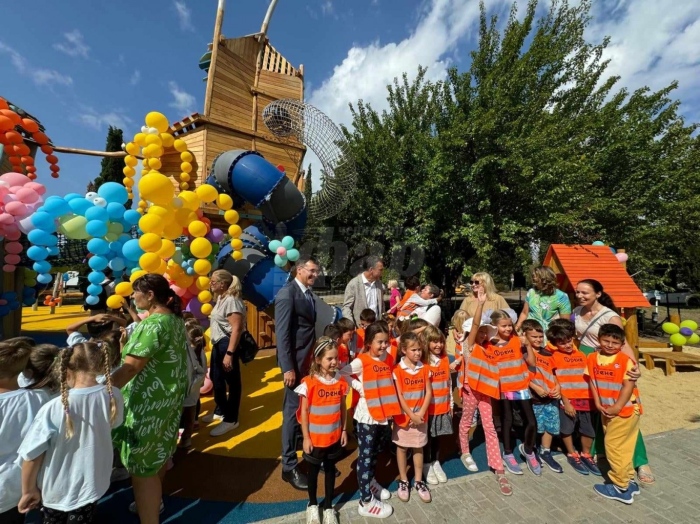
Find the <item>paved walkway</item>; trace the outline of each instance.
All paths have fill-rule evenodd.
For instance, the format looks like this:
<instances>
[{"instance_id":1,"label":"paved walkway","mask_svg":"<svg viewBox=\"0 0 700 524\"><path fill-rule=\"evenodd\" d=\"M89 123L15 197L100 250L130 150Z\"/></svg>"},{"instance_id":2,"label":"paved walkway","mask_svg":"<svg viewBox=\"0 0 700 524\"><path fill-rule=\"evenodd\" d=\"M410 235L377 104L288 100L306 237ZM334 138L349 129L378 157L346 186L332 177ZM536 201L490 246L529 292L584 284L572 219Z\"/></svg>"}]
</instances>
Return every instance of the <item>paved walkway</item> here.
<instances>
[{"instance_id":1,"label":"paved walkway","mask_svg":"<svg viewBox=\"0 0 700 524\"><path fill-rule=\"evenodd\" d=\"M600 482L599 477L577 475L567 464L563 474L556 474L547 469L539 479L526 472L523 476L508 475L515 491L512 497L500 497L493 474L485 473L462 477L432 488L433 502L425 505L416 497L412 497L409 503L402 503L393 495L391 501L395 509L394 514L383 521L387 524L398 523L432 524L443 523L476 522L480 524L607 523L629 522L640 523L700 523L700 430L678 430L645 438L657 481L653 487L643 488L632 506L600 498L592 489L594 483ZM378 523L378 519L365 519L357 514L357 501L352 501L339 508L340 523ZM305 515L301 513L262 521L267 524L305 524Z\"/></svg>"}]
</instances>

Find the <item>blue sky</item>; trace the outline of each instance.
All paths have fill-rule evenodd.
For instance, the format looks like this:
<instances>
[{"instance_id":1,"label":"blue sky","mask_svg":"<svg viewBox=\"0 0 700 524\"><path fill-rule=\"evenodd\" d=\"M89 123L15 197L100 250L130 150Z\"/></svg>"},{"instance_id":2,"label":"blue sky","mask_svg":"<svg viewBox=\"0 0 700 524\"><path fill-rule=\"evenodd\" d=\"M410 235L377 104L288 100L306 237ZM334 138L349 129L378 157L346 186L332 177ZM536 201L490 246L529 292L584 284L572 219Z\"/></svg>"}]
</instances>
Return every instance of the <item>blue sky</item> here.
<instances>
[{"instance_id":1,"label":"blue sky","mask_svg":"<svg viewBox=\"0 0 700 524\"><path fill-rule=\"evenodd\" d=\"M126 138L138 131L148 110L163 111L173 122L202 107L205 83L198 62L212 36L217 0L94 1L76 0L65 2L38 0L34 2L4 2L0 12L4 22L0 42L0 94L39 118L56 145L103 150L108 124L123 128ZM273 44L293 65L305 64L306 98L338 122L349 123L348 103L363 99L380 109L385 105L385 85L405 71L414 74L419 63L429 67L429 78L440 79L451 64L462 68L473 46L478 16L478 0L279 0L268 32ZM683 112L690 120L699 121L700 111L700 2L691 0L607 0L597 3L588 36L596 41L609 34L613 39L607 55L611 60L610 73L623 75L622 84L634 88L647 84L656 89L677 78L682 84L675 96L683 101ZM100 159L62 154L59 161L62 168L60 181L50 179L45 162L39 158L39 180L47 184L50 194L84 192L87 182L98 175ZM223 32L231 38L258 31L269 0L228 0ZM511 0L485 0L488 11L507 15ZM518 1L522 13L526 2ZM542 10L550 1L542 0Z\"/></svg>"}]
</instances>

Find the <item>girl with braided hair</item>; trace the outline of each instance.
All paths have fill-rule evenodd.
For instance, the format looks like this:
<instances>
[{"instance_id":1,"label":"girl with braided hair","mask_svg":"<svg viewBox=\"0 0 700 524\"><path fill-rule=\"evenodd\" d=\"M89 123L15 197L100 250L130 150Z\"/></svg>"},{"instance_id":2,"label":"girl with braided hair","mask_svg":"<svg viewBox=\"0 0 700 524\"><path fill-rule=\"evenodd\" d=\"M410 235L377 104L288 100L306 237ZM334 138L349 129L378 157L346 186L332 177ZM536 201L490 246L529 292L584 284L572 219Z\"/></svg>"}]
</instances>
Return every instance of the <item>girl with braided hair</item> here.
<instances>
[{"instance_id":1,"label":"girl with braided hair","mask_svg":"<svg viewBox=\"0 0 700 524\"><path fill-rule=\"evenodd\" d=\"M123 399L120 391L112 386L110 348L106 342L85 342L63 349L57 357L57 369L61 394L44 405L39 411L19 449L19 455L22 460L22 496L18 508L23 513L42 506L44 524L92 523L99 500L109 488L113 457L111 431L123 422ZM97 382L98 375L105 375L106 384L102 385Z\"/></svg>"}]
</instances>

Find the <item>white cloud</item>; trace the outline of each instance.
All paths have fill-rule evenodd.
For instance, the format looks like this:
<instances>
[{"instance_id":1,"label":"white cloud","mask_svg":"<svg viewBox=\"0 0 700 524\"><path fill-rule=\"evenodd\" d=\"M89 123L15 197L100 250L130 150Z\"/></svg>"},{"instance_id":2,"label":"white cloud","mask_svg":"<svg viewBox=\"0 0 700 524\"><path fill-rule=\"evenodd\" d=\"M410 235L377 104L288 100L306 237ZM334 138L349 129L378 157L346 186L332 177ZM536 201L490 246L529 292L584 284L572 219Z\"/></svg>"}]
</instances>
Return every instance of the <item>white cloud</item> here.
<instances>
[{"instance_id":1,"label":"white cloud","mask_svg":"<svg viewBox=\"0 0 700 524\"><path fill-rule=\"evenodd\" d=\"M84 41L83 36L79 30L75 29L75 30L63 34L65 41L53 44L54 48L70 56L88 58L90 48Z\"/></svg>"},{"instance_id":2,"label":"white cloud","mask_svg":"<svg viewBox=\"0 0 700 524\"><path fill-rule=\"evenodd\" d=\"M130 85L135 86L139 83L141 78L141 74L139 70L135 70L130 79Z\"/></svg>"},{"instance_id":3,"label":"white cloud","mask_svg":"<svg viewBox=\"0 0 700 524\"><path fill-rule=\"evenodd\" d=\"M81 107L82 112L75 119L80 123L96 130L105 130L110 125L123 130L129 136L129 130L133 125L133 120L126 115L124 111L120 109L116 109L105 113L101 113L90 107L85 106Z\"/></svg>"},{"instance_id":4,"label":"white cloud","mask_svg":"<svg viewBox=\"0 0 700 524\"><path fill-rule=\"evenodd\" d=\"M29 77L36 85L53 87L55 85L69 86L73 84L73 80L70 76L62 74L55 70L34 67L29 63L27 59L13 48L0 41L0 54L4 54L9 56L11 62L19 74Z\"/></svg>"},{"instance_id":5,"label":"white cloud","mask_svg":"<svg viewBox=\"0 0 700 524\"><path fill-rule=\"evenodd\" d=\"M180 24L180 28L185 31L195 31L191 21L191 10L187 6L184 0L174 0L173 5L176 11Z\"/></svg>"},{"instance_id":6,"label":"white cloud","mask_svg":"<svg viewBox=\"0 0 700 524\"><path fill-rule=\"evenodd\" d=\"M334 8L332 0L324 0L321 4L321 10L324 15L332 15L334 12Z\"/></svg>"},{"instance_id":7,"label":"white cloud","mask_svg":"<svg viewBox=\"0 0 700 524\"><path fill-rule=\"evenodd\" d=\"M196 98L192 95L180 89L176 82L170 81L168 84L169 90L173 97L173 101L168 105L175 109L184 116L191 114L195 111L196 102Z\"/></svg>"}]
</instances>

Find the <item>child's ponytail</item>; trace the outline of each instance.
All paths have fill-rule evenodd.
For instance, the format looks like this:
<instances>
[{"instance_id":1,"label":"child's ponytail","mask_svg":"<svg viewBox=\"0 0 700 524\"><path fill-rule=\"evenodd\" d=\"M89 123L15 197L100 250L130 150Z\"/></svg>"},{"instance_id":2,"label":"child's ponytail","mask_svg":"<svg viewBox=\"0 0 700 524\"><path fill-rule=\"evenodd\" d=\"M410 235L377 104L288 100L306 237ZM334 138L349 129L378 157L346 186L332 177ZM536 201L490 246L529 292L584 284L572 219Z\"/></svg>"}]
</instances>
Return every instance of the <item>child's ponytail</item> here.
<instances>
[{"instance_id":1,"label":"child's ponytail","mask_svg":"<svg viewBox=\"0 0 700 524\"><path fill-rule=\"evenodd\" d=\"M59 356L59 376L61 400L64 409L66 426L65 438L70 441L74 434L74 427L70 416L68 390L67 373L70 360L74 352L74 346L62 350Z\"/></svg>"}]
</instances>

